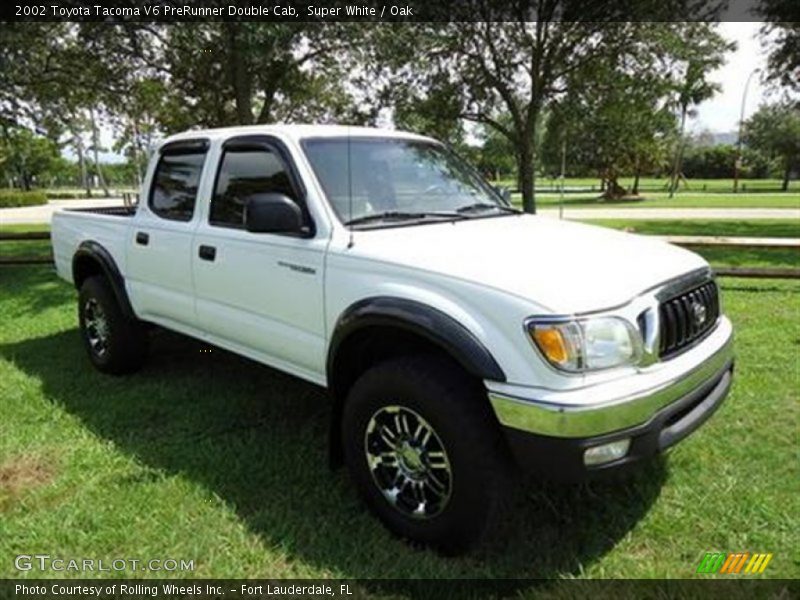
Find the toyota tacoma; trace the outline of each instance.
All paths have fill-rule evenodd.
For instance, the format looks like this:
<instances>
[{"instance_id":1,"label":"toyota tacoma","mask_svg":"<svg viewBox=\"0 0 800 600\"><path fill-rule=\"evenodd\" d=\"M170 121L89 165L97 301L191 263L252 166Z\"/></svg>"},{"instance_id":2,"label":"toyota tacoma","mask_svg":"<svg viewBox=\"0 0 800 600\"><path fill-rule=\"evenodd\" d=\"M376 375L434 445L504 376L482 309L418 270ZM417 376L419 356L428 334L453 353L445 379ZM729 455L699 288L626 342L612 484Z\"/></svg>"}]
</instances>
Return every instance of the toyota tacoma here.
<instances>
[{"instance_id":1,"label":"toyota tacoma","mask_svg":"<svg viewBox=\"0 0 800 600\"><path fill-rule=\"evenodd\" d=\"M481 538L508 489L509 475L524 471L571 482L621 471L674 445L698 428L719 407L730 388L733 370L732 326L721 310L719 290L708 264L695 254L654 239L521 212L441 143L418 135L367 128L299 125L234 128L187 132L169 138L155 150L135 207L63 210L53 215L52 236L57 272L77 287L79 328L90 360L98 370L117 375L136 371L144 362L153 325L191 336L327 388L334 404L329 446L333 463L344 462L365 503L394 534L453 553L462 551Z\"/></svg>"}]
</instances>

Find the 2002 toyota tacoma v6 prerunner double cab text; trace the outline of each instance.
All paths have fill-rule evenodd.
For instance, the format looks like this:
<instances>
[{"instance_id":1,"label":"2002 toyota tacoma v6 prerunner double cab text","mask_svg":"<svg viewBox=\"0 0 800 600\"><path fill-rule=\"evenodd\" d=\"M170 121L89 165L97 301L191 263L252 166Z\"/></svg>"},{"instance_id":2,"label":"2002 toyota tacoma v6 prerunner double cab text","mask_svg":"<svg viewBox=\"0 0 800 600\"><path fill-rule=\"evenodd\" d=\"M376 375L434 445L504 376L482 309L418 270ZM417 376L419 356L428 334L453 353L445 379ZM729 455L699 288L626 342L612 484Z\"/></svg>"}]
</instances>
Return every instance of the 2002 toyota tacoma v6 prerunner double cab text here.
<instances>
[{"instance_id":1,"label":"2002 toyota tacoma v6 prerunner double cab text","mask_svg":"<svg viewBox=\"0 0 800 600\"><path fill-rule=\"evenodd\" d=\"M79 289L79 325L90 360L100 371L116 374L129 373L143 365L152 324L183 333L326 387L332 396L331 453L333 462L344 461L365 503L395 534L456 553L479 539L501 502L510 475L521 470L572 481L621 470L676 443L700 426L724 400L732 381L732 325L721 312L718 289L707 263L697 255L656 240L520 212L436 140L407 133L334 126L261 126L188 132L169 138L154 152L136 208L59 211L53 217L53 246L58 273Z\"/></svg>"}]
</instances>

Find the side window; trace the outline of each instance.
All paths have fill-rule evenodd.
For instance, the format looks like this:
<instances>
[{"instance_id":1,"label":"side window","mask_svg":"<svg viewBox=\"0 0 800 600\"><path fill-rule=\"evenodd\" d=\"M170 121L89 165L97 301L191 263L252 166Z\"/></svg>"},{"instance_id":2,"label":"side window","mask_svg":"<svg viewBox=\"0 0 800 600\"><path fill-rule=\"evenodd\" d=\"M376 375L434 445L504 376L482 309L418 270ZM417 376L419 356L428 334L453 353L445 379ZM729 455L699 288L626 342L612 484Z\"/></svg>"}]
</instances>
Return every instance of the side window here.
<instances>
[{"instance_id":1,"label":"side window","mask_svg":"<svg viewBox=\"0 0 800 600\"><path fill-rule=\"evenodd\" d=\"M206 154L199 153L187 153L165 154L161 156L155 172L149 200L150 209L159 216L166 219L185 221L191 220L194 210L199 183Z\"/></svg>"},{"instance_id":2,"label":"side window","mask_svg":"<svg viewBox=\"0 0 800 600\"><path fill-rule=\"evenodd\" d=\"M284 163L276 153L267 149L229 150L224 153L210 207L209 221L211 225L244 228L244 209L248 197L254 194L271 193L282 193L297 202L297 196Z\"/></svg>"}]
</instances>

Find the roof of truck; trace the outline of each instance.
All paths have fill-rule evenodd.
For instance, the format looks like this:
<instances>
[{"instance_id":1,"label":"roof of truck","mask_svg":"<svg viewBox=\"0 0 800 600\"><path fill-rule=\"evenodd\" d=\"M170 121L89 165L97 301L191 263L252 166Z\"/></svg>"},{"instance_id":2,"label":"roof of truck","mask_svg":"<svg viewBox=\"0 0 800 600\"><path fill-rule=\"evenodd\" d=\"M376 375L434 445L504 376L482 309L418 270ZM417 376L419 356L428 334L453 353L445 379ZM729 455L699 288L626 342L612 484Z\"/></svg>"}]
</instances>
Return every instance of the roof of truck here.
<instances>
[{"instance_id":1,"label":"roof of truck","mask_svg":"<svg viewBox=\"0 0 800 600\"><path fill-rule=\"evenodd\" d=\"M190 130L176 134L165 139L164 143L181 140L205 137L213 139L224 138L241 135L264 134L278 134L297 140L318 137L380 137L431 140L430 138L409 132L373 127L364 127L344 125L277 124L272 125L256 125L219 128Z\"/></svg>"}]
</instances>

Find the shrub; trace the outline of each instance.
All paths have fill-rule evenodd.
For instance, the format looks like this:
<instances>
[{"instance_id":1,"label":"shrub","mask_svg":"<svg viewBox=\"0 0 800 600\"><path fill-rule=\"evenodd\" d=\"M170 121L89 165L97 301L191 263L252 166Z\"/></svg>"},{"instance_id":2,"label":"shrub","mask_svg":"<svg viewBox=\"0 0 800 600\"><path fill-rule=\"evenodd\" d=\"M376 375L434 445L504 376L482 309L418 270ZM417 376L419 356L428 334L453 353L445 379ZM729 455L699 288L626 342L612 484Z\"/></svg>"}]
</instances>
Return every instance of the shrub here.
<instances>
[{"instance_id":1,"label":"shrub","mask_svg":"<svg viewBox=\"0 0 800 600\"><path fill-rule=\"evenodd\" d=\"M42 191L26 191L11 189L9 190L0 190L0 208L18 207L42 205L47 204L47 195Z\"/></svg>"},{"instance_id":2,"label":"shrub","mask_svg":"<svg viewBox=\"0 0 800 600\"><path fill-rule=\"evenodd\" d=\"M45 193L48 199L60 199L64 200L81 199L91 197L91 192L88 196L85 191L59 190L49 190Z\"/></svg>"}]
</instances>

